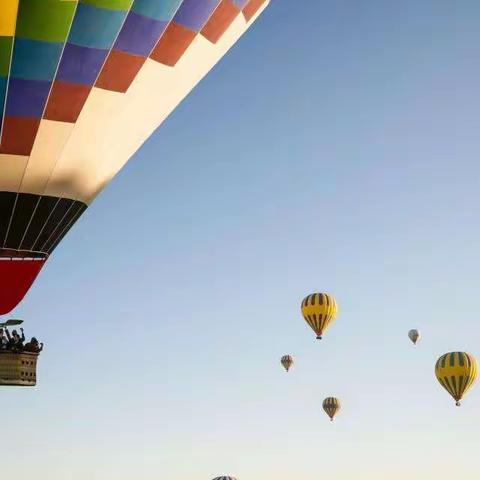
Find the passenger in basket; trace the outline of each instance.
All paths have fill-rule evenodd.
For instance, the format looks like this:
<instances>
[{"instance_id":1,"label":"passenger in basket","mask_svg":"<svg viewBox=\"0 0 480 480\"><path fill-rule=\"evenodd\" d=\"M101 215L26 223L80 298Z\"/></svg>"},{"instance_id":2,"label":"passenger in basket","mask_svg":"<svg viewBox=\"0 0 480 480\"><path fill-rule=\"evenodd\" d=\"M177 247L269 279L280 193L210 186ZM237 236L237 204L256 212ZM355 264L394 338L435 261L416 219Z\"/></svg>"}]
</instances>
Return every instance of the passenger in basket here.
<instances>
[{"instance_id":1,"label":"passenger in basket","mask_svg":"<svg viewBox=\"0 0 480 480\"><path fill-rule=\"evenodd\" d=\"M0 328L0 350L4 350L7 348L8 340L4 333L4 329L2 328Z\"/></svg>"},{"instance_id":2,"label":"passenger in basket","mask_svg":"<svg viewBox=\"0 0 480 480\"><path fill-rule=\"evenodd\" d=\"M19 351L23 350L23 343L25 340L24 332L23 328L19 328L22 334L21 337L16 330L13 330L11 336L7 328L5 328L6 335L8 340L7 349L14 351Z\"/></svg>"},{"instance_id":3,"label":"passenger in basket","mask_svg":"<svg viewBox=\"0 0 480 480\"><path fill-rule=\"evenodd\" d=\"M28 352L36 353L40 353L43 349L43 343L39 343L38 340L34 337L32 337L30 341L23 346L23 351Z\"/></svg>"}]
</instances>

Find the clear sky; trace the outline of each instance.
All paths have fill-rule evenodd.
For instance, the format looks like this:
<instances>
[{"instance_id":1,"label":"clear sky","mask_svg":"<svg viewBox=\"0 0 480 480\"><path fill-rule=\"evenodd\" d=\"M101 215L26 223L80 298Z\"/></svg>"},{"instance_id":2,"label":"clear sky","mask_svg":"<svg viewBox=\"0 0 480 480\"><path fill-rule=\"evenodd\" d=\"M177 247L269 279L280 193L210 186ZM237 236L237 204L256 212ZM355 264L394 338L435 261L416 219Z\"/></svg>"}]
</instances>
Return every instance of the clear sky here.
<instances>
[{"instance_id":1,"label":"clear sky","mask_svg":"<svg viewBox=\"0 0 480 480\"><path fill-rule=\"evenodd\" d=\"M371 480L477 478L480 387L475 385L459 410L436 382L432 370L439 354L460 348L480 357L479 296L480 76L480 5L478 1L424 0L274 0L261 18L142 148L101 195L58 248L36 284L14 315L27 320L26 331L47 343L39 364L39 386L34 389L2 389L0 404L3 415L1 431L2 478L53 480L209 480L220 474L233 474L241 480L313 480L321 478ZM336 297L341 312L320 344L298 314L301 299L312 291L328 291ZM327 395L339 396L344 409L331 425L320 406ZM287 376L278 361L285 352L296 356L295 368ZM421 328L424 337L416 348L406 339L409 328Z\"/></svg>"}]
</instances>

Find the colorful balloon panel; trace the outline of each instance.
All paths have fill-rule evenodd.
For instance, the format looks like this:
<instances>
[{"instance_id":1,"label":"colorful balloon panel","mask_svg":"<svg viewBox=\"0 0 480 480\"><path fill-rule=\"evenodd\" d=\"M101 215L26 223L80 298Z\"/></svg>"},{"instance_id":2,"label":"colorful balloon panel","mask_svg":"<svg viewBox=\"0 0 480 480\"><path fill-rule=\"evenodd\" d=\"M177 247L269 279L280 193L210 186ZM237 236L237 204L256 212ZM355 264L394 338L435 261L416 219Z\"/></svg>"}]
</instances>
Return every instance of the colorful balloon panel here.
<instances>
[{"instance_id":1,"label":"colorful balloon panel","mask_svg":"<svg viewBox=\"0 0 480 480\"><path fill-rule=\"evenodd\" d=\"M6 259L46 258L102 189L179 103L219 60L248 28L269 0L66 0L0 0L0 163L0 255ZM14 299L8 294L0 291L0 314L8 312L24 295L28 287Z\"/></svg>"}]
</instances>

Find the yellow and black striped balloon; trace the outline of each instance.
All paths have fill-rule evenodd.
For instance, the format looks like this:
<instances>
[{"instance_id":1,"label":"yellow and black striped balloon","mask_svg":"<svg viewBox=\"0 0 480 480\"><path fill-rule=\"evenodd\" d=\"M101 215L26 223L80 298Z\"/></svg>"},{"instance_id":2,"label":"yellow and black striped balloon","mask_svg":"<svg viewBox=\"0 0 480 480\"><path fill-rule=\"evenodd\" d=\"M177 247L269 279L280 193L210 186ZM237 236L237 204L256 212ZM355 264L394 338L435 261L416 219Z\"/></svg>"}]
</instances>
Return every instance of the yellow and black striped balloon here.
<instances>
[{"instance_id":1,"label":"yellow and black striped balloon","mask_svg":"<svg viewBox=\"0 0 480 480\"><path fill-rule=\"evenodd\" d=\"M337 398L333 397L327 397L323 402L323 408L332 421L336 415L339 411L341 407L340 401Z\"/></svg>"},{"instance_id":2,"label":"yellow and black striped balloon","mask_svg":"<svg viewBox=\"0 0 480 480\"><path fill-rule=\"evenodd\" d=\"M281 359L281 363L287 372L288 372L292 365L293 365L294 361L293 357L290 355L283 355Z\"/></svg>"},{"instance_id":3,"label":"yellow and black striped balloon","mask_svg":"<svg viewBox=\"0 0 480 480\"><path fill-rule=\"evenodd\" d=\"M323 334L329 326L335 319L337 314L337 305L335 300L331 295L324 293L313 293L304 298L301 305L301 311L305 320L317 335L317 339L321 339Z\"/></svg>"},{"instance_id":4,"label":"yellow and black striped balloon","mask_svg":"<svg viewBox=\"0 0 480 480\"><path fill-rule=\"evenodd\" d=\"M475 358L471 354L463 352L452 352L442 355L437 361L435 367L435 374L439 382L456 401L456 405L460 406L460 401L476 380L478 367Z\"/></svg>"}]
</instances>

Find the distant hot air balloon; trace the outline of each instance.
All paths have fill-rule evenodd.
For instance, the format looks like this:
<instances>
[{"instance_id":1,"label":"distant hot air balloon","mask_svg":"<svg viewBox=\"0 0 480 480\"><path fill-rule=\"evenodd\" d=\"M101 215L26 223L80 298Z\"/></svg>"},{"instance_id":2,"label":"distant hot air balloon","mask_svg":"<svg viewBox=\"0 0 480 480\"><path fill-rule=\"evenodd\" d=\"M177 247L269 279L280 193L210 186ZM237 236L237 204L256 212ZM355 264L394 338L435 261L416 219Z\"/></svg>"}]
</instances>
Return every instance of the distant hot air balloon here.
<instances>
[{"instance_id":1,"label":"distant hot air balloon","mask_svg":"<svg viewBox=\"0 0 480 480\"><path fill-rule=\"evenodd\" d=\"M8 313L21 301L53 250L99 193L152 133L252 24L270 0L2 0L0 4L0 314ZM208 112L198 112L198 122L208 121Z\"/></svg>"},{"instance_id":2,"label":"distant hot air balloon","mask_svg":"<svg viewBox=\"0 0 480 480\"><path fill-rule=\"evenodd\" d=\"M437 360L435 367L435 374L439 382L456 401L456 405L460 406L460 401L476 380L477 376L477 363L475 358L471 354L463 352L451 352L443 355Z\"/></svg>"},{"instance_id":3,"label":"distant hot air balloon","mask_svg":"<svg viewBox=\"0 0 480 480\"><path fill-rule=\"evenodd\" d=\"M329 326L335 319L337 312L337 305L334 298L330 295L325 293L313 293L304 298L301 305L301 312L305 320L316 334L318 339L321 339L323 334Z\"/></svg>"},{"instance_id":4,"label":"distant hot air balloon","mask_svg":"<svg viewBox=\"0 0 480 480\"><path fill-rule=\"evenodd\" d=\"M327 397L323 402L323 408L332 421L339 411L341 407L340 401L337 398L333 397Z\"/></svg>"},{"instance_id":5,"label":"distant hot air balloon","mask_svg":"<svg viewBox=\"0 0 480 480\"><path fill-rule=\"evenodd\" d=\"M281 363L287 372L288 372L292 365L293 365L294 361L293 357L290 355L284 355L281 359Z\"/></svg>"},{"instance_id":6,"label":"distant hot air balloon","mask_svg":"<svg viewBox=\"0 0 480 480\"><path fill-rule=\"evenodd\" d=\"M414 329L413 329L408 332L408 336L415 346L420 337L420 333L418 330Z\"/></svg>"},{"instance_id":7,"label":"distant hot air balloon","mask_svg":"<svg viewBox=\"0 0 480 480\"><path fill-rule=\"evenodd\" d=\"M217 477L213 480L238 480L234 477L228 476L223 476L219 477Z\"/></svg>"}]
</instances>

